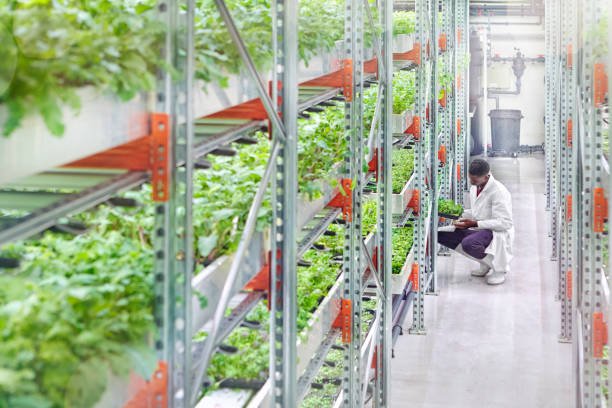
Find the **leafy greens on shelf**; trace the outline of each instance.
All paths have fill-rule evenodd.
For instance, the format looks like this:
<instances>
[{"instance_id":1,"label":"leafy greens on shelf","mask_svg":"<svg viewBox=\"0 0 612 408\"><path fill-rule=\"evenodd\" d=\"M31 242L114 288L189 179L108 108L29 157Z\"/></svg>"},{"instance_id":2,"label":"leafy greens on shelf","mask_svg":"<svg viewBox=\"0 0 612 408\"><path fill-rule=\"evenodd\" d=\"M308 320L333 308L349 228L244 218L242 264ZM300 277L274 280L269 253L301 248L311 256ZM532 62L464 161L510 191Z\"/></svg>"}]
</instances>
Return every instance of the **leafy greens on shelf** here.
<instances>
[{"instance_id":1,"label":"leafy greens on shelf","mask_svg":"<svg viewBox=\"0 0 612 408\"><path fill-rule=\"evenodd\" d=\"M392 154L392 192L395 194L399 194L409 180L413 172L414 166L414 152L410 149L395 149Z\"/></svg>"},{"instance_id":2,"label":"leafy greens on shelf","mask_svg":"<svg viewBox=\"0 0 612 408\"><path fill-rule=\"evenodd\" d=\"M415 91L416 90L415 83L416 77L414 71L403 71L403 70L396 73L393 80L393 114L400 114L408 110L413 109L414 105Z\"/></svg>"},{"instance_id":3,"label":"leafy greens on shelf","mask_svg":"<svg viewBox=\"0 0 612 408\"><path fill-rule=\"evenodd\" d=\"M456 216L460 216L463 212L463 205L456 203L452 200L444 199L440 199L438 202L438 212L441 214L446 214Z\"/></svg>"}]
</instances>

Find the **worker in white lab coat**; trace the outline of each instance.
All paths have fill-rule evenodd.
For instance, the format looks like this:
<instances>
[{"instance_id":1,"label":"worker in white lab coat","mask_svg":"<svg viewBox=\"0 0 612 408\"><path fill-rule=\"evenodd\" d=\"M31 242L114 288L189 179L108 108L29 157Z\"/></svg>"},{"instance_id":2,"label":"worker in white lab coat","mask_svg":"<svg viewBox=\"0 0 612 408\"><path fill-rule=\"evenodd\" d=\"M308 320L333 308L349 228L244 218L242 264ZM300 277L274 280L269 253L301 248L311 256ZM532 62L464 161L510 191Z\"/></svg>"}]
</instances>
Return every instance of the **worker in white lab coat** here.
<instances>
[{"instance_id":1,"label":"worker in white lab coat","mask_svg":"<svg viewBox=\"0 0 612 408\"><path fill-rule=\"evenodd\" d=\"M438 242L480 263L481 269L471 272L473 276L486 277L486 282L491 285L502 284L509 270L512 253L514 234L511 195L504 185L497 181L490 172L490 166L485 160L476 159L471 162L469 170L470 187L470 209L465 210L461 218L453 224L451 228L441 228L438 233Z\"/></svg>"}]
</instances>

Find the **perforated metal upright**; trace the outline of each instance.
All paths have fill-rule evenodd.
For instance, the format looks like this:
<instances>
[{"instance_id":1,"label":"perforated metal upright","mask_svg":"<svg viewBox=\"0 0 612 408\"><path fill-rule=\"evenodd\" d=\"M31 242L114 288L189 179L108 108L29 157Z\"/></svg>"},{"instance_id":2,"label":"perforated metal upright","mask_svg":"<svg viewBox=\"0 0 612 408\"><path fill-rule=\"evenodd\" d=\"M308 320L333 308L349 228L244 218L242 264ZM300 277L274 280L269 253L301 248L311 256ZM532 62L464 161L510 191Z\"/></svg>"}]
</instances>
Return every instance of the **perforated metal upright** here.
<instances>
[{"instance_id":1,"label":"perforated metal upright","mask_svg":"<svg viewBox=\"0 0 612 408\"><path fill-rule=\"evenodd\" d=\"M381 52L382 64L378 64L379 72L379 92L381 96L381 115L378 135L379 143L379 158L377 171L378 177L378 210L377 237L379 250L377 258L377 271L382 283L383 298L378 301L382 303L380 310L381 322L378 327L377 339L376 377L373 402L373 406L377 408L385 408L390 406L391 382L392 329L393 321L392 292L392 231L393 227L391 199L392 188L391 177L393 138L392 116L393 108L392 88L393 70L392 30L393 22L393 0L381 0L379 4L379 10L381 25L383 30Z\"/></svg>"},{"instance_id":2,"label":"perforated metal upright","mask_svg":"<svg viewBox=\"0 0 612 408\"><path fill-rule=\"evenodd\" d=\"M156 343L156 348L166 362L169 375L167 381L167 404L171 407L188 407L191 390L191 281L193 266L193 240L191 215L193 162L193 110L192 83L194 67L194 45L193 38L194 16L194 0L170 1L161 0L157 5L160 18L168 28L164 48L165 62L175 70L175 76L161 72L158 77L157 107L159 111L169 113L169 123L152 121L152 125L160 131L166 126L170 126L171 138L170 145L154 153L168 159L170 182L167 187L168 199L165 203L157 205L156 209L153 246L155 250L154 274L155 278L155 321L160 330ZM161 400L157 400L154 406L161 406ZM176 163L185 163L180 167L176 167ZM158 175L153 175L154 183Z\"/></svg>"},{"instance_id":3,"label":"perforated metal upright","mask_svg":"<svg viewBox=\"0 0 612 408\"><path fill-rule=\"evenodd\" d=\"M577 59L580 65L578 75L579 113L578 180L581 197L578 204L577 214L579 224L577 237L578 261L577 293L578 343L577 363L578 369L578 405L584 407L595 407L604 406L603 388L609 386L608 381L602 381L602 369L607 362L603 358L603 349L607 341L607 331L606 322L608 318L609 302L609 287L604 274L603 255L603 240L607 222L609 171L607 161L603 154L603 114L608 102L606 66L608 55L602 55L601 38L601 34L596 31L607 11L605 2L593 0L584 0L578 9L580 37L582 40Z\"/></svg>"},{"instance_id":4,"label":"perforated metal upright","mask_svg":"<svg viewBox=\"0 0 612 408\"><path fill-rule=\"evenodd\" d=\"M549 228L549 235L552 239L551 260L558 260L559 226L560 179L559 175L560 167L560 147L561 143L559 110L560 104L560 83L559 78L561 67L560 37L561 27L560 2L547 0L545 17L546 31L546 56L545 65L546 73L545 78L546 84L545 147L546 177L547 207L550 211ZM561 281L559 280L557 299L561 299Z\"/></svg>"},{"instance_id":5,"label":"perforated metal upright","mask_svg":"<svg viewBox=\"0 0 612 408\"><path fill-rule=\"evenodd\" d=\"M550 44L551 48L550 67L549 77L550 81L550 143L549 154L551 163L550 166L550 183L551 187L550 200L550 235L552 239L551 259L554 261L558 260L559 252L559 210L561 203L561 181L560 177L561 163L561 121L560 117L561 101L561 59L562 55L561 48L561 2L551 2L550 9L550 24L551 28L550 32L551 36ZM561 281L559 281L557 299L561 299Z\"/></svg>"},{"instance_id":6,"label":"perforated metal upright","mask_svg":"<svg viewBox=\"0 0 612 408\"><path fill-rule=\"evenodd\" d=\"M430 165L429 170L430 200L431 204L429 216L429 233L427 237L428 248L427 253L431 255L428 258L429 264L427 270L427 281L426 293L431 294L435 294L437 289L437 276L436 272L437 256L437 246L438 207L437 205L440 195L440 185L439 178L443 172L439 169L440 163L438 154L444 126L441 122L442 116L439 109L440 107L439 95L441 90L441 75L438 68L441 64L440 57L439 37L441 30L438 23L439 19L440 0L433 0L431 6L431 31L430 51L432 55L431 64L432 76L430 100L430 115L427 119L429 130L430 157L429 161Z\"/></svg>"},{"instance_id":7,"label":"perforated metal upright","mask_svg":"<svg viewBox=\"0 0 612 408\"><path fill-rule=\"evenodd\" d=\"M431 207L431 200L432 194L429 183L431 160L431 152L430 139L431 128L428 124L428 112L432 99L432 91L431 84L432 74L430 49L432 37L431 28L432 2L428 0L415 0L416 26L416 43L419 47L420 55L420 63L416 69L415 118L419 123L418 138L415 143L414 150L414 165L415 187L419 193L418 215L414 223L415 232L413 245L415 253L415 262L418 267L418 287L414 288L416 294L413 306L413 320L410 333L425 334L424 309L424 296L427 289L428 270L429 266L427 249L428 245L428 224Z\"/></svg>"},{"instance_id":8,"label":"perforated metal upright","mask_svg":"<svg viewBox=\"0 0 612 408\"><path fill-rule=\"evenodd\" d=\"M281 102L279 107L284 131L276 127L274 133L284 132L284 136L279 142L279 151L276 161L272 200L274 208L271 273L270 362L270 377L272 384L272 403L274 407L288 408L297 406L297 299L297 197L298 191L297 160L298 138L297 130L298 96L297 53L298 37L297 33L298 17L296 0L276 0L273 4L275 42L276 46L274 62L275 66L275 77L273 82L283 86L274 86Z\"/></svg>"},{"instance_id":9,"label":"perforated metal upright","mask_svg":"<svg viewBox=\"0 0 612 408\"><path fill-rule=\"evenodd\" d=\"M444 94L437 104L439 113L437 117L440 130L440 141L439 156L442 166L440 170L441 175L440 188L440 197L447 199L454 199L454 194L452 178L454 174L454 165L455 161L454 152L454 144L452 138L454 134L452 121L455 101L455 87L456 83L455 76L455 38L453 26L454 14L454 0L441 0L441 25L437 27L438 48L441 53L438 58L443 68L441 72L447 78L451 78L451 84L447 84Z\"/></svg>"},{"instance_id":10,"label":"perforated metal upright","mask_svg":"<svg viewBox=\"0 0 612 408\"><path fill-rule=\"evenodd\" d=\"M467 191L467 165L469 158L469 150L467 148L468 114L467 116L468 89L469 77L468 73L469 49L469 29L468 16L469 6L468 2L455 0L455 26L456 46L455 61L457 69L455 108L456 143L454 152L455 154L455 169L456 173L455 182L455 200L459 203L463 204L464 198L464 192Z\"/></svg>"},{"instance_id":11,"label":"perforated metal upright","mask_svg":"<svg viewBox=\"0 0 612 408\"><path fill-rule=\"evenodd\" d=\"M558 208L558 216L561 221L559 228L559 297L561 304L561 326L560 341L571 342L572 336L572 284L575 238L573 232L574 221L572 208L576 175L576 169L574 165L573 143L574 137L575 98L573 97L576 81L574 62L574 49L576 25L575 20L576 0L564 0L560 3L561 11L561 50L564 50L559 58L560 66L560 127L561 131L559 135L560 163L560 188L559 197L562 204Z\"/></svg>"},{"instance_id":12,"label":"perforated metal upright","mask_svg":"<svg viewBox=\"0 0 612 408\"><path fill-rule=\"evenodd\" d=\"M344 407L359 407L363 405L361 352L362 338L361 324L362 278L361 272L362 244L361 208L363 185L363 78L364 60L363 56L364 2L360 0L346 0L345 19L345 44L346 60L352 64L352 72L351 97L345 96L345 132L348 148L344 161L348 177L354 185L352 196L352 217L346 222L343 268L344 277L343 296L344 300L350 301L352 314L351 329L351 339L345 350L342 387L343 393L343 399L342 403Z\"/></svg>"}]
</instances>

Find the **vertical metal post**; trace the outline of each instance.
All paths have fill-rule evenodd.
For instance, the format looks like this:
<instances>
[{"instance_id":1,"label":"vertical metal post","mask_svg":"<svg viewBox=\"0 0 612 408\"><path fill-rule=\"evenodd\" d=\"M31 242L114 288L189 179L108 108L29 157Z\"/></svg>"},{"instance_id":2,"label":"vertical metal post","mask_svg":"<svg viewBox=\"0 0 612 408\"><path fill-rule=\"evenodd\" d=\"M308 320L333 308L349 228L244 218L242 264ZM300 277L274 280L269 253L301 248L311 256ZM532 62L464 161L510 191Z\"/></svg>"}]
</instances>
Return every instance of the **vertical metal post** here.
<instances>
[{"instance_id":1,"label":"vertical metal post","mask_svg":"<svg viewBox=\"0 0 612 408\"><path fill-rule=\"evenodd\" d=\"M431 11L431 32L433 37L431 41L431 51L434 57L431 60L431 67L433 80L431 84L431 95L430 152L430 160L431 166L429 175L431 187L431 204L430 233L428 237L429 255L428 275L433 274L431 278L431 284L426 289L428 294L435 294L437 290L437 272L436 274L437 252L438 202L440 195L440 188L438 178L439 174L444 172L440 168L440 163L438 155L440 133L438 129L438 124L441 123L440 131L444 133L444 115L438 101L441 87L438 67L439 51L438 40L442 30L438 23L438 18L440 7L440 0L433 0Z\"/></svg>"},{"instance_id":2,"label":"vertical metal post","mask_svg":"<svg viewBox=\"0 0 612 408\"><path fill-rule=\"evenodd\" d=\"M298 6L296 0L275 0L273 12L276 16L276 38L277 46L275 58L276 64L275 71L278 76L278 95L282 99L281 111L283 125L285 129L285 140L281 142L276 168L275 188L273 192L274 217L272 247L272 276L271 337L271 354L274 361L270 368L270 376L272 383L272 405L276 408L288 408L297 406L297 375L296 371L297 355L297 195L297 101L298 94L297 75L297 14ZM280 130L274 127L275 133Z\"/></svg>"},{"instance_id":3,"label":"vertical metal post","mask_svg":"<svg viewBox=\"0 0 612 408\"><path fill-rule=\"evenodd\" d=\"M376 372L377 376L374 404L375 408L384 408L389 407L391 390L390 386L391 366L393 310L392 305L392 275L391 271L392 249L392 207L391 194L392 190L391 175L393 140L392 116L393 102L392 92L393 64L392 34L393 20L393 0L381 0L380 8L383 32L383 55L384 61L384 71L379 70L380 85L379 90L382 94L381 116L379 130L380 146L378 166L378 183L377 188L380 193L378 197L378 226L377 230L378 246L377 269L380 274L385 298L382 306L381 323L378 328L379 346L377 350Z\"/></svg>"},{"instance_id":4,"label":"vertical metal post","mask_svg":"<svg viewBox=\"0 0 612 408\"><path fill-rule=\"evenodd\" d=\"M582 217L582 260L579 308L582 325L582 355L580 380L582 406L589 407L601 406L602 402L601 372L602 366L601 356L597 355L595 345L601 339L599 331L604 329L597 324L597 316L604 311L605 300L602 289L604 283L601 278L602 258L602 232L596 225L596 218L601 215L600 203L597 197L598 190L605 187L603 178L602 135L602 122L603 107L597 97L598 87L597 81L602 79L596 72L596 64L603 62L597 54L600 51L594 43L595 37L588 32L599 25L604 12L603 3L595 0L584 0L582 10L583 16L581 29L587 31L583 35L580 81L581 81L582 107L584 137L580 145L584 147L582 173L582 208L580 212Z\"/></svg>"},{"instance_id":5,"label":"vertical metal post","mask_svg":"<svg viewBox=\"0 0 612 408\"><path fill-rule=\"evenodd\" d=\"M560 217L562 224L560 230L560 251L559 274L560 290L559 297L561 301L561 327L560 342L571 342L572 334L572 306L571 295L568 289L572 283L567 283L572 274L573 246L571 232L573 215L567 207L568 199L571 196L574 176L573 171L572 136L567 134L573 129L572 124L574 108L574 100L573 96L574 82L573 52L569 51L573 49L574 33L575 4L573 0L563 0L561 4L562 12L561 28L562 36L561 49L565 50L561 59L561 110L560 114L561 124L560 151L561 177L560 202L564 204L560 206Z\"/></svg>"},{"instance_id":6,"label":"vertical metal post","mask_svg":"<svg viewBox=\"0 0 612 408\"><path fill-rule=\"evenodd\" d=\"M355 187L352 192L352 219L346 223L343 267L344 275L343 297L351 302L352 311L351 326L351 340L344 354L343 389L343 406L348 407L362 406L362 402L361 332L361 243L362 238L361 227L361 205L363 177L363 106L362 102L363 84L363 25L364 5L362 0L346 0L345 43L346 59L352 62L352 99L348 97L345 106L345 135L349 148L345 157L345 166L349 176Z\"/></svg>"},{"instance_id":7,"label":"vertical metal post","mask_svg":"<svg viewBox=\"0 0 612 408\"><path fill-rule=\"evenodd\" d=\"M415 0L416 28L416 41L420 46L420 63L417 69L415 100L415 115L420 118L419 140L416 141L414 149L415 153L414 166L415 185L420 194L418 216L415 222L414 248L415 252L415 261L418 266L418 276L419 286L416 290L416 294L413 306L413 320L410 333L419 334L426 334L424 318L424 294L426 289L428 264L427 259L427 247L426 224L430 208L430 194L427 182L427 170L428 162L427 157L430 152L429 139L429 127L427 123L427 108L430 104L431 98L430 94L431 90L430 83L432 74L430 56L428 52L428 45L431 41L430 28L430 0Z\"/></svg>"},{"instance_id":8,"label":"vertical metal post","mask_svg":"<svg viewBox=\"0 0 612 408\"><path fill-rule=\"evenodd\" d=\"M171 353L170 349L172 330L171 301L173 297L172 275L170 265L170 224L171 202L155 203L154 228L154 234L152 234L152 243L154 251L154 262L153 266L154 282L154 320L158 330L155 340L155 347L159 358L168 363L170 370L172 366ZM160 70L157 75L156 108L158 112L171 112L173 82L169 73ZM160 0L157 4L157 8L160 19L167 29L164 45L162 52L165 63L170 67L173 62L172 31L170 14L167 0Z\"/></svg>"},{"instance_id":9,"label":"vertical metal post","mask_svg":"<svg viewBox=\"0 0 612 408\"><path fill-rule=\"evenodd\" d=\"M467 23L468 6L467 2L456 1L455 5L455 9L457 36L457 55L458 73L461 79L461 85L457 88L456 107L456 122L460 128L458 132L455 156L456 166L460 166L456 174L457 180L455 198L457 202L463 203L464 199L464 193L467 189L466 177L467 173L467 164L469 161L469 152L466 148L468 136L467 133L467 113L466 102L468 97L467 92L467 87L469 79L465 62L469 51L467 46L469 37L469 27Z\"/></svg>"},{"instance_id":10,"label":"vertical metal post","mask_svg":"<svg viewBox=\"0 0 612 408\"><path fill-rule=\"evenodd\" d=\"M155 320L161 330L155 346L168 364L169 377L167 386L169 407L188 407L191 394L191 340L192 336L191 317L191 282L193 267L192 199L193 181L193 105L194 47L193 35L194 19L194 0L171 2L161 0L158 4L159 15L168 27L164 49L166 63L179 75L177 80L167 73L159 75L157 99L157 109L169 113L171 138L168 167L170 172L169 201L156 207L154 236L153 243L155 251ZM176 167L176 163L185 163L180 167Z\"/></svg>"},{"instance_id":11,"label":"vertical metal post","mask_svg":"<svg viewBox=\"0 0 612 408\"><path fill-rule=\"evenodd\" d=\"M446 89L446 106L438 105L439 114L438 116L441 132L441 145L444 145L447 151L447 155L446 162L441 169L440 196L446 199L453 199L452 181L454 158L452 153L453 149L451 137L452 131L452 118L451 114L453 110L454 98L454 91L456 82L455 78L454 55L454 37L452 29L451 14L453 0L441 0L442 25L438 29L437 39L442 34L446 40L446 48L439 57L442 62L444 70L443 74L447 77L453 78L453 84Z\"/></svg>"}]
</instances>

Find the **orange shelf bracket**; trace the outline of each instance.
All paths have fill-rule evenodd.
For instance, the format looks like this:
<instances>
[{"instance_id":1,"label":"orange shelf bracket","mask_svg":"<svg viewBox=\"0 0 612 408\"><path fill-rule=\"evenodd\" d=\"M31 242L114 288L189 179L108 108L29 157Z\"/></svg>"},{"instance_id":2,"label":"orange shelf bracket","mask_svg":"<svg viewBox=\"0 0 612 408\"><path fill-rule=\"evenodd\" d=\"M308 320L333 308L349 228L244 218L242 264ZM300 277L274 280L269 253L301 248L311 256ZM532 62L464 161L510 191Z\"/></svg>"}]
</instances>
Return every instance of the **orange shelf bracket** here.
<instances>
[{"instance_id":1,"label":"orange shelf bracket","mask_svg":"<svg viewBox=\"0 0 612 408\"><path fill-rule=\"evenodd\" d=\"M442 164L446 164L447 158L447 150L445 145L443 144L441 144L438 153L438 159Z\"/></svg>"},{"instance_id":2,"label":"orange shelf bracket","mask_svg":"<svg viewBox=\"0 0 612 408\"><path fill-rule=\"evenodd\" d=\"M604 188L598 187L594 188L593 197L593 231L597 233L603 233L604 231L605 223L608 216L608 203L605 195Z\"/></svg>"},{"instance_id":3,"label":"orange shelf bracket","mask_svg":"<svg viewBox=\"0 0 612 408\"><path fill-rule=\"evenodd\" d=\"M566 197L566 222L571 222L573 217L572 212L572 210L573 198L571 194L568 194Z\"/></svg>"},{"instance_id":4,"label":"orange shelf bracket","mask_svg":"<svg viewBox=\"0 0 612 408\"><path fill-rule=\"evenodd\" d=\"M352 194L353 184L351 179L340 179L340 186L341 190L333 197L329 204L330 207L338 208L342 209L343 216L346 221L351 222L352 220Z\"/></svg>"},{"instance_id":5,"label":"orange shelf bracket","mask_svg":"<svg viewBox=\"0 0 612 408\"><path fill-rule=\"evenodd\" d=\"M571 118L567 120L567 124L566 143L567 147L572 147L573 143L573 121Z\"/></svg>"},{"instance_id":6,"label":"orange shelf bracket","mask_svg":"<svg viewBox=\"0 0 612 408\"><path fill-rule=\"evenodd\" d=\"M350 299L340 299L340 309L336 318L333 323L332 327L337 329L341 329L341 333L342 342L346 344L351 342L352 334L352 324L351 320L352 314L352 305Z\"/></svg>"},{"instance_id":7,"label":"orange shelf bracket","mask_svg":"<svg viewBox=\"0 0 612 408\"><path fill-rule=\"evenodd\" d=\"M456 168L456 172L457 180L460 181L461 181L462 177L461 166L460 164L457 164Z\"/></svg>"},{"instance_id":8,"label":"orange shelf bracket","mask_svg":"<svg viewBox=\"0 0 612 408\"><path fill-rule=\"evenodd\" d=\"M169 198L170 170L169 168L170 158L169 116L165 114L153 114L151 118L152 137L151 140L151 153L152 193L153 201L160 202L167 202Z\"/></svg>"},{"instance_id":9,"label":"orange shelf bracket","mask_svg":"<svg viewBox=\"0 0 612 408\"><path fill-rule=\"evenodd\" d=\"M408 208L412 208L414 214L418 214L419 213L420 201L420 192L417 188L412 191L412 195L410 200L408 204Z\"/></svg>"},{"instance_id":10,"label":"orange shelf bracket","mask_svg":"<svg viewBox=\"0 0 612 408\"><path fill-rule=\"evenodd\" d=\"M404 53L393 53L393 61L413 61L417 65L421 65L421 47L420 43L414 43L412 50Z\"/></svg>"},{"instance_id":11,"label":"orange shelf bracket","mask_svg":"<svg viewBox=\"0 0 612 408\"><path fill-rule=\"evenodd\" d=\"M603 350L604 346L608 344L608 331L606 322L604 321L604 317L602 312L593 312L593 357L598 359L603 358Z\"/></svg>"},{"instance_id":12,"label":"orange shelf bracket","mask_svg":"<svg viewBox=\"0 0 612 408\"><path fill-rule=\"evenodd\" d=\"M420 117L418 116L414 116L411 125L406 129L404 133L413 135L414 139L418 141L419 139L420 141Z\"/></svg>"},{"instance_id":13,"label":"orange shelf bracket","mask_svg":"<svg viewBox=\"0 0 612 408\"><path fill-rule=\"evenodd\" d=\"M444 108L447 106L447 93L445 89L442 90L442 95L438 100L439 105Z\"/></svg>"},{"instance_id":14,"label":"orange shelf bracket","mask_svg":"<svg viewBox=\"0 0 612 408\"><path fill-rule=\"evenodd\" d=\"M605 65L601 63L595 63L594 66L594 91L593 89L594 105L597 107L599 107L605 103L606 96L608 91L608 82Z\"/></svg>"},{"instance_id":15,"label":"orange shelf bracket","mask_svg":"<svg viewBox=\"0 0 612 408\"><path fill-rule=\"evenodd\" d=\"M378 148L377 148L374 152L373 156L369 163L368 164L368 171L376 174L376 177L378 177L377 171L378 171L379 150Z\"/></svg>"},{"instance_id":16,"label":"orange shelf bracket","mask_svg":"<svg viewBox=\"0 0 612 408\"><path fill-rule=\"evenodd\" d=\"M170 124L168 114L154 113L150 115L150 134L133 141L71 163L64 167L72 167L110 169L123 169L133 171L150 171L152 176L152 199L157 202L163 202L169 200L170 156Z\"/></svg>"},{"instance_id":17,"label":"orange shelf bracket","mask_svg":"<svg viewBox=\"0 0 612 408\"><path fill-rule=\"evenodd\" d=\"M568 44L566 48L566 67L567 69L571 69L573 65L573 48L572 44Z\"/></svg>"},{"instance_id":18,"label":"orange shelf bracket","mask_svg":"<svg viewBox=\"0 0 612 408\"><path fill-rule=\"evenodd\" d=\"M566 272L566 295L567 299L572 299L573 291L573 286L572 271L571 269Z\"/></svg>"},{"instance_id":19,"label":"orange shelf bracket","mask_svg":"<svg viewBox=\"0 0 612 408\"><path fill-rule=\"evenodd\" d=\"M163 361L158 361L158 367L152 376L150 380L145 382L137 393L133 396L131 400L126 403L123 408L166 408L168 405L167 386L168 380L168 370L167 363Z\"/></svg>"},{"instance_id":20,"label":"orange shelf bracket","mask_svg":"<svg viewBox=\"0 0 612 408\"><path fill-rule=\"evenodd\" d=\"M447 34L445 33L441 33L438 40L438 45L441 51L446 51L447 47Z\"/></svg>"},{"instance_id":21,"label":"orange shelf bracket","mask_svg":"<svg viewBox=\"0 0 612 408\"><path fill-rule=\"evenodd\" d=\"M419 288L419 264L415 263L413 263L411 268L411 272L409 277L409 281L412 282L412 291L418 292Z\"/></svg>"},{"instance_id":22,"label":"orange shelf bracket","mask_svg":"<svg viewBox=\"0 0 612 408\"><path fill-rule=\"evenodd\" d=\"M342 61L343 92L346 102L351 102L353 99L353 63L352 59L346 59Z\"/></svg>"}]
</instances>

